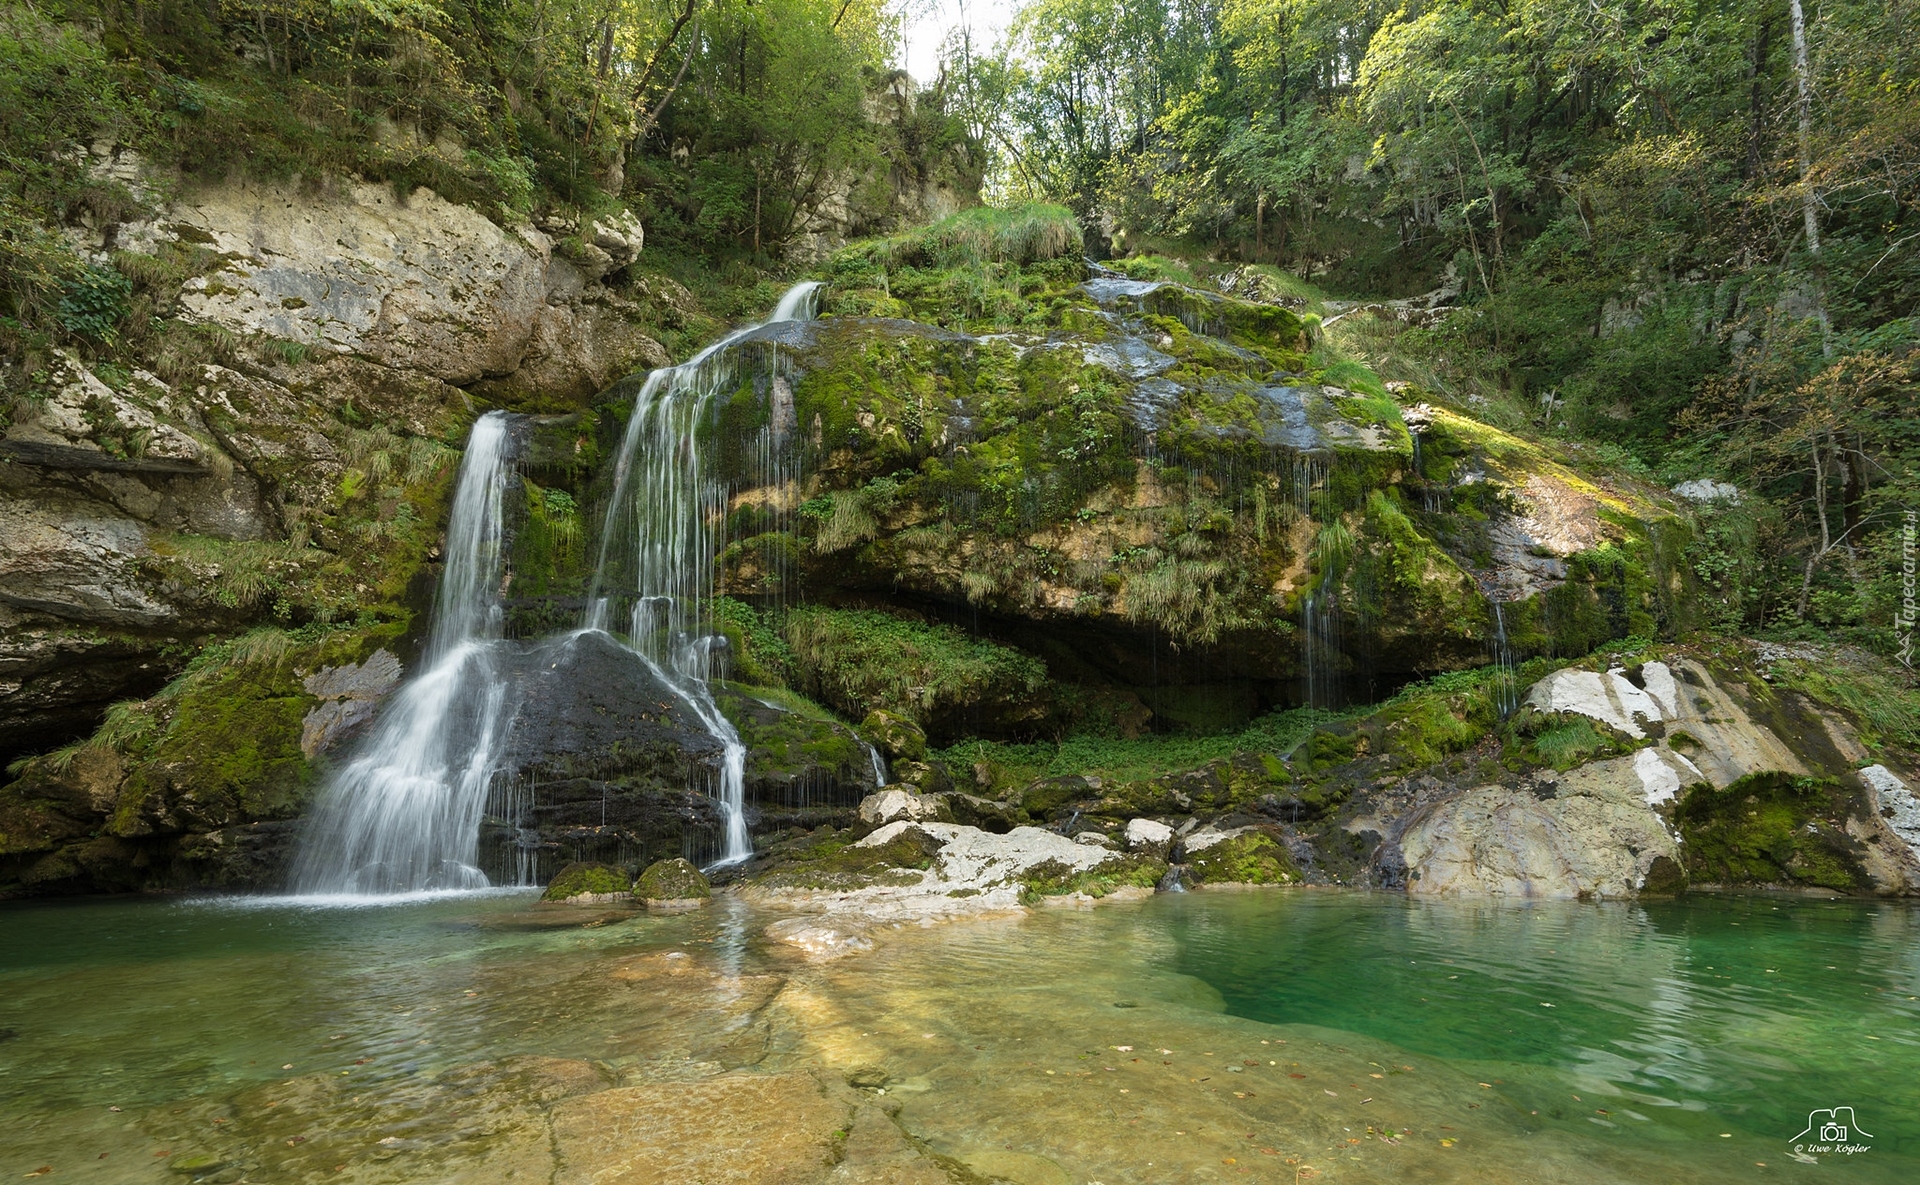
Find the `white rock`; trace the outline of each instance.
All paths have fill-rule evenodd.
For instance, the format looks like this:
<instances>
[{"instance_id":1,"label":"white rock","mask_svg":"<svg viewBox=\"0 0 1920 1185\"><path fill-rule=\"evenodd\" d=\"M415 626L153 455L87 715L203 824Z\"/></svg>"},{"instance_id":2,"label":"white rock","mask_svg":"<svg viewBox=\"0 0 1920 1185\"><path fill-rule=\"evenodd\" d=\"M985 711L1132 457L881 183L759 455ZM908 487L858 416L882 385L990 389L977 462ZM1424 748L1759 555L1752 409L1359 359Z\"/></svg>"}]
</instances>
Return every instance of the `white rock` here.
<instances>
[{"instance_id":1,"label":"white rock","mask_svg":"<svg viewBox=\"0 0 1920 1185\"><path fill-rule=\"evenodd\" d=\"M1664 662L1652 661L1643 665L1642 674L1646 693L1653 698L1667 719L1678 718L1681 701L1679 688L1671 669Z\"/></svg>"},{"instance_id":2,"label":"white rock","mask_svg":"<svg viewBox=\"0 0 1920 1185\"><path fill-rule=\"evenodd\" d=\"M1057 863L1074 872L1091 870L1114 858L1108 849L1076 843L1051 831L1029 826L1016 828L1000 836L969 827L929 823L925 829L948 840L939 855L935 870L941 879L959 887L984 887L1010 882L1042 864Z\"/></svg>"},{"instance_id":3,"label":"white rock","mask_svg":"<svg viewBox=\"0 0 1920 1185\"><path fill-rule=\"evenodd\" d=\"M1645 737L1646 733L1636 717L1652 723L1669 718L1652 696L1629 681L1621 671L1602 673L1567 668L1546 676L1530 689L1526 702L1544 712L1569 712L1587 716L1636 739Z\"/></svg>"},{"instance_id":4,"label":"white rock","mask_svg":"<svg viewBox=\"0 0 1920 1185\"><path fill-rule=\"evenodd\" d=\"M1675 485L1671 491L1680 497L1699 503L1724 502L1739 502L1740 490L1734 484L1705 479L1696 479Z\"/></svg>"},{"instance_id":5,"label":"white rock","mask_svg":"<svg viewBox=\"0 0 1920 1185\"><path fill-rule=\"evenodd\" d=\"M1184 850L1189 854L1200 852L1236 836L1250 829L1241 828L1222 831L1208 824L1193 832L1186 837L1183 844Z\"/></svg>"},{"instance_id":6,"label":"white rock","mask_svg":"<svg viewBox=\"0 0 1920 1185\"><path fill-rule=\"evenodd\" d=\"M1884 765L1874 764L1858 771L1859 776L1877 798L1877 807L1891 828L1915 853L1916 858L1920 858L1920 802L1902 780Z\"/></svg>"},{"instance_id":7,"label":"white rock","mask_svg":"<svg viewBox=\"0 0 1920 1185\"><path fill-rule=\"evenodd\" d=\"M1683 785L1701 781L1703 777L1697 767L1683 755L1665 749L1647 748L1635 754L1633 767L1641 782L1647 804L1652 806L1675 799Z\"/></svg>"},{"instance_id":8,"label":"white rock","mask_svg":"<svg viewBox=\"0 0 1920 1185\"><path fill-rule=\"evenodd\" d=\"M1110 838L1103 833L1095 831L1082 831L1073 837L1076 843L1093 846L1108 847L1112 846Z\"/></svg>"},{"instance_id":9,"label":"white rock","mask_svg":"<svg viewBox=\"0 0 1920 1185\"><path fill-rule=\"evenodd\" d=\"M869 824L888 824L900 820L930 820L937 817L938 804L900 789L885 789L864 797L858 809L859 819Z\"/></svg>"},{"instance_id":10,"label":"white rock","mask_svg":"<svg viewBox=\"0 0 1920 1185\"><path fill-rule=\"evenodd\" d=\"M1125 833L1126 846L1132 850L1163 850L1171 843L1174 833L1170 826L1152 819L1136 818L1128 822Z\"/></svg>"}]
</instances>

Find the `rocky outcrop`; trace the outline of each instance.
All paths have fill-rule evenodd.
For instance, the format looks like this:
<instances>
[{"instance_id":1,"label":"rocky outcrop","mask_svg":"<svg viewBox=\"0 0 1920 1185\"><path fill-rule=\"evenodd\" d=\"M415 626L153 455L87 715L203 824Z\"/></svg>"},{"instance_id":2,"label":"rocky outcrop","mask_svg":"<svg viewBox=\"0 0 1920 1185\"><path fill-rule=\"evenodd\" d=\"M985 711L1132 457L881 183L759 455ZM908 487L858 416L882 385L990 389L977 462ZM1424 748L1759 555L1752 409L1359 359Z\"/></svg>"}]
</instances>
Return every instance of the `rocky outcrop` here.
<instances>
[{"instance_id":1,"label":"rocky outcrop","mask_svg":"<svg viewBox=\"0 0 1920 1185\"><path fill-rule=\"evenodd\" d=\"M1677 837L1665 819L1651 807L1634 757L1592 764L1528 787L1492 785L1474 788L1412 822L1398 837L1398 848L1408 870L1407 890L1422 895L1456 894L1531 897L1626 897L1673 880L1682 864Z\"/></svg>"},{"instance_id":2,"label":"rocky outcrop","mask_svg":"<svg viewBox=\"0 0 1920 1185\"><path fill-rule=\"evenodd\" d=\"M1618 897L1680 889L1689 879L1790 884L1894 894L1920 892L1920 864L1902 827L1904 785L1883 766L1851 772L1864 748L1841 713L1766 687L1755 688L1692 657L1600 671L1572 667L1547 675L1527 692L1524 711L1594 721L1634 750L1625 755L1466 790L1415 810L1387 830L1413 893L1542 897ZM1815 788L1824 777L1835 793Z\"/></svg>"},{"instance_id":3,"label":"rocky outcrop","mask_svg":"<svg viewBox=\"0 0 1920 1185\"><path fill-rule=\"evenodd\" d=\"M189 194L132 234L156 245L170 238L203 244L220 255L220 267L187 283L180 299L184 316L244 335L261 334L461 386L534 368L522 387L573 396L601 389L642 359L651 365L664 360L657 346L629 326L606 289L588 286L637 258L642 237L637 220L624 212L593 224L574 246L579 264L556 252L555 239L530 225L504 229L472 209L420 188L401 196L388 186L352 183L316 197L293 189L247 184Z\"/></svg>"},{"instance_id":4,"label":"rocky outcrop","mask_svg":"<svg viewBox=\"0 0 1920 1185\"><path fill-rule=\"evenodd\" d=\"M1124 853L1027 825L998 835L970 826L903 819L884 825L859 840L813 858L780 865L749 878L739 893L756 902L828 914L832 920L796 919L776 924L767 935L818 956L828 957L868 948L870 927L1020 909L1023 904L1146 894L1167 870L1164 861Z\"/></svg>"},{"instance_id":5,"label":"rocky outcrop","mask_svg":"<svg viewBox=\"0 0 1920 1185\"><path fill-rule=\"evenodd\" d=\"M337 748L353 738L371 721L378 703L401 682L402 667L397 657L382 647L361 663L350 663L339 667L325 666L301 680L303 688L319 702L302 717L301 751L309 758Z\"/></svg>"},{"instance_id":6,"label":"rocky outcrop","mask_svg":"<svg viewBox=\"0 0 1920 1185\"><path fill-rule=\"evenodd\" d=\"M64 350L36 373L0 372L0 511L11 528L0 537L0 760L53 747L87 734L110 703L150 695L204 642L242 630L278 606L280 622L333 621L384 603L390 616L403 611L413 577L431 560L440 497L477 392L491 399L584 399L635 367L665 362L664 351L635 324L643 309L604 283L637 258L644 235L632 214L612 213L569 235L497 224L424 188L404 194L362 182L292 188L250 183L198 189L156 184L136 153L96 144L88 159L143 203L119 221L86 220L68 232L103 267L117 250L157 317L139 356L92 363ZM341 718L304 739L317 754Z\"/></svg>"}]
</instances>

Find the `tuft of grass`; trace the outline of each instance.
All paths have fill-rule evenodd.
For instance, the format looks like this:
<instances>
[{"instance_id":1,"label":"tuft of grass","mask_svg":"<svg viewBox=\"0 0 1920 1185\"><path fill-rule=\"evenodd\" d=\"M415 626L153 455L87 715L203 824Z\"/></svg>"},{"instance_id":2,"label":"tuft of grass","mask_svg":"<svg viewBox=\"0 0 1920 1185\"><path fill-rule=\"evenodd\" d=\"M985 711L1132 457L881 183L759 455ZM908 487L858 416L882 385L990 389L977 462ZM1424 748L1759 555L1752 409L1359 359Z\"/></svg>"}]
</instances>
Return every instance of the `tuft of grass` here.
<instances>
[{"instance_id":1,"label":"tuft of grass","mask_svg":"<svg viewBox=\"0 0 1920 1185\"><path fill-rule=\"evenodd\" d=\"M928 625L871 610L835 610L811 607L792 610L785 620L785 637L792 651L801 689L857 720L876 708L895 711L924 725L931 716L957 711L986 709L990 712L1022 709L1040 696L1047 683L1046 666L1035 657L943 625Z\"/></svg>"},{"instance_id":2,"label":"tuft of grass","mask_svg":"<svg viewBox=\"0 0 1920 1185\"><path fill-rule=\"evenodd\" d=\"M1095 776L1117 783L1133 783L1194 769L1247 752L1288 756L1309 738L1317 728L1348 718L1352 713L1302 708L1273 712L1256 719L1241 731L1210 736L1154 736L1127 738L1074 735L1055 742L1011 743L970 739L929 755L952 770L965 771L982 762L1000 772L1000 780L1019 787L1039 779L1074 775Z\"/></svg>"},{"instance_id":3,"label":"tuft of grass","mask_svg":"<svg viewBox=\"0 0 1920 1185\"><path fill-rule=\"evenodd\" d=\"M1012 207L981 206L961 211L927 227L847 249L876 263L925 268L951 268L990 262L1022 265L1082 254L1085 241L1075 216L1064 207L1039 202Z\"/></svg>"}]
</instances>

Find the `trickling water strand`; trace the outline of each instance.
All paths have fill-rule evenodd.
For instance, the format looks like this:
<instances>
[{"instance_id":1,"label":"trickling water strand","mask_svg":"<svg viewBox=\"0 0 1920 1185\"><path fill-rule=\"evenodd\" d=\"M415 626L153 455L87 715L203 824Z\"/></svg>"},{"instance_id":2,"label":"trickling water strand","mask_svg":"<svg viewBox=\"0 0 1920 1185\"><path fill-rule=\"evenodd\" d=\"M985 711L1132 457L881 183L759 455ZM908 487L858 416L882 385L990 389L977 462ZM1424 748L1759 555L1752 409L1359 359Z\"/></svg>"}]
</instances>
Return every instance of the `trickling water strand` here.
<instances>
[{"instance_id":1,"label":"trickling water strand","mask_svg":"<svg viewBox=\"0 0 1920 1185\"><path fill-rule=\"evenodd\" d=\"M796 284L781 298L768 321L728 335L683 364L650 373L637 395L621 445L583 627L601 632L624 626L627 647L678 694L723 749L715 790L725 818L724 846L717 865L737 863L752 855L744 813L745 745L710 693L716 649L725 643L714 635L711 618L717 548L714 530L726 511L726 489L713 473L699 431L713 399L735 382L735 345L764 324L812 319L819 283ZM783 427L776 416L769 432Z\"/></svg>"},{"instance_id":2,"label":"trickling water strand","mask_svg":"<svg viewBox=\"0 0 1920 1185\"><path fill-rule=\"evenodd\" d=\"M301 894L375 896L485 887L489 882L476 866L479 821L486 804L506 714L508 688L500 646L504 491L513 476L508 416L493 411L475 423L459 473L446 542L446 570L439 587L429 641L417 677L401 688L356 756L322 793L295 862L291 885Z\"/></svg>"},{"instance_id":3,"label":"trickling water strand","mask_svg":"<svg viewBox=\"0 0 1920 1185\"><path fill-rule=\"evenodd\" d=\"M1340 707L1341 693L1338 666L1341 654L1337 595L1330 589L1324 587L1308 595L1303 605L1302 653L1306 687L1306 706L1318 709L1330 709Z\"/></svg>"},{"instance_id":4,"label":"trickling water strand","mask_svg":"<svg viewBox=\"0 0 1920 1185\"><path fill-rule=\"evenodd\" d=\"M878 749L870 744L865 744L869 756L876 786L883 787L887 785L886 766L883 758Z\"/></svg>"},{"instance_id":5,"label":"trickling water strand","mask_svg":"<svg viewBox=\"0 0 1920 1185\"><path fill-rule=\"evenodd\" d=\"M1492 606L1495 626L1493 662L1496 667L1495 696L1501 718L1506 719L1516 712L1518 688L1515 658L1506 632L1502 602L1494 599Z\"/></svg>"}]
</instances>

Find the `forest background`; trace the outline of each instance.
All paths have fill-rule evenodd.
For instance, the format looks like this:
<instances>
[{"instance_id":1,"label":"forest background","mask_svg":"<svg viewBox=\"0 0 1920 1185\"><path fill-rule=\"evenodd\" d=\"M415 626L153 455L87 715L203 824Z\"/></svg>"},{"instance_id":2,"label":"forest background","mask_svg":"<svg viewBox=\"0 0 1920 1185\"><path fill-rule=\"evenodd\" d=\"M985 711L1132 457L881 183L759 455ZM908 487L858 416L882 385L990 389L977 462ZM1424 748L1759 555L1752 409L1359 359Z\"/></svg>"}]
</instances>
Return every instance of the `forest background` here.
<instances>
[{"instance_id":1,"label":"forest background","mask_svg":"<svg viewBox=\"0 0 1920 1185\"><path fill-rule=\"evenodd\" d=\"M1091 253L1198 283L1231 278L1307 308L1381 377L1667 485L1710 478L1740 491L1702 504L1690 557L1713 632L1845 639L1891 655L1911 632L1913 514L1920 504L1920 0L1036 0L1017 11L1003 36L982 39L958 22L928 79L895 69L904 13L880 0L4 0L0 34L0 362L30 370L55 347L111 355L161 325L142 301L137 262L89 262L61 227L115 217L141 198L75 146L128 145L178 184L349 176L434 189L505 224L633 209L648 230L644 266L688 279L722 316L778 278L821 265L814 233L828 207L847 238L905 230L899 193L932 181L1000 203L1057 202L1079 218Z\"/></svg>"}]
</instances>

